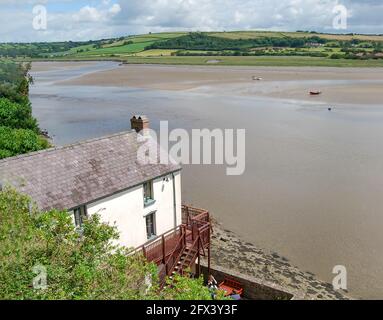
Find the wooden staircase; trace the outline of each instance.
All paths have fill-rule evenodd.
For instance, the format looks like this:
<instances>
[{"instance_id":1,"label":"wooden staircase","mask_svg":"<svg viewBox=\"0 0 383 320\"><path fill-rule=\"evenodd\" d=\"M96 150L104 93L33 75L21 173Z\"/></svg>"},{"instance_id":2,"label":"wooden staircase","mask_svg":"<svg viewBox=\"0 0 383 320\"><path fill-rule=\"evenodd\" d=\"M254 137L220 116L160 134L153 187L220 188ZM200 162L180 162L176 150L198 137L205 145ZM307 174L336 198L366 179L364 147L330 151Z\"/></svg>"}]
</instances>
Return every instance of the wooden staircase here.
<instances>
[{"instance_id":1,"label":"wooden staircase","mask_svg":"<svg viewBox=\"0 0 383 320\"><path fill-rule=\"evenodd\" d=\"M167 233L134 251L137 252L142 252L149 261L157 264L159 268L159 277L162 289L166 282L166 277L172 280L176 274L184 275L188 272L198 263L196 270L196 275L199 276L200 272L200 268L199 264L201 256L207 256L210 267L210 239L212 228L209 213L205 210L199 209L183 205L182 212L183 224L177 228Z\"/></svg>"},{"instance_id":2,"label":"wooden staircase","mask_svg":"<svg viewBox=\"0 0 383 320\"><path fill-rule=\"evenodd\" d=\"M206 248L208 251L208 257L210 261L210 237L211 227L209 215L200 216L202 215L198 215L190 218L187 224L183 224L183 229L182 240L179 242L184 244L179 252L177 258L173 255L169 257L169 261L173 261L173 264L166 264L166 273L169 279L173 279L176 274L183 275L191 271L192 267L196 264L197 260L199 265L200 256L206 256ZM196 273L199 275L199 266Z\"/></svg>"},{"instance_id":3,"label":"wooden staircase","mask_svg":"<svg viewBox=\"0 0 383 320\"><path fill-rule=\"evenodd\" d=\"M194 263L197 255L198 255L198 251L194 248L185 248L179 260L171 272L171 274L169 277L171 280L177 274L184 275Z\"/></svg>"}]
</instances>

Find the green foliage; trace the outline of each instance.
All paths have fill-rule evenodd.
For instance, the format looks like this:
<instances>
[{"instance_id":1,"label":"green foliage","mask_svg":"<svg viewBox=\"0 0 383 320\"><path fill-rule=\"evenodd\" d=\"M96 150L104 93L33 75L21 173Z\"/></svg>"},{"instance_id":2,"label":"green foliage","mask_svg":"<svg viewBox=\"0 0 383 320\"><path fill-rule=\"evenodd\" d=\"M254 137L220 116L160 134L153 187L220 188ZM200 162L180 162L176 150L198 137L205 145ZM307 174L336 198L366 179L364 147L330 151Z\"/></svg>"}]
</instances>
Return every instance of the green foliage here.
<instances>
[{"instance_id":1,"label":"green foliage","mask_svg":"<svg viewBox=\"0 0 383 320\"><path fill-rule=\"evenodd\" d=\"M156 282L157 270L155 266L146 262L141 256L128 256L125 249L115 247L112 240L118 239L118 234L115 228L101 223L99 216L94 216L85 222L82 232L77 231L68 213L63 211L53 211L39 214L35 209L30 216L29 209L30 200L12 190L8 189L0 193L0 299L150 299L155 297L157 289L155 285L149 288L145 281L145 277L150 276ZM47 272L47 289L33 289L33 280L36 276L33 270L35 266L43 266Z\"/></svg>"},{"instance_id":2,"label":"green foliage","mask_svg":"<svg viewBox=\"0 0 383 320\"><path fill-rule=\"evenodd\" d=\"M204 286L204 282L203 277L198 278L200 279L195 279L185 276L176 275L172 281L168 280L167 286L165 288L162 293L163 298L167 300L213 300L212 294L206 286ZM217 291L215 300L224 300L224 293L220 291Z\"/></svg>"},{"instance_id":3,"label":"green foliage","mask_svg":"<svg viewBox=\"0 0 383 320\"><path fill-rule=\"evenodd\" d=\"M29 74L31 67L30 63L23 64L10 61L6 60L0 60L0 98L6 98L14 102L27 104L29 102L28 98L29 90L29 84L33 83L33 79Z\"/></svg>"},{"instance_id":4,"label":"green foliage","mask_svg":"<svg viewBox=\"0 0 383 320\"><path fill-rule=\"evenodd\" d=\"M381 42L368 42L375 49L370 52L365 50L366 43L358 39L354 39L334 41L331 37L327 38L322 35L312 35L315 33L307 33L304 37L301 35L285 33L268 33L260 34L256 37L250 37L244 32L225 33L226 37L219 33L192 33L164 41L157 41L146 47L145 50L164 49L178 51L173 55L182 56L276 56L326 58L331 58L331 52L329 47L342 49L345 54L340 55L340 58L360 60L375 59L381 59ZM338 55L332 58L337 60Z\"/></svg>"},{"instance_id":5,"label":"green foliage","mask_svg":"<svg viewBox=\"0 0 383 320\"><path fill-rule=\"evenodd\" d=\"M265 37L249 39L232 39L220 37L215 37L202 33L191 33L187 35L165 41L156 42L145 49L173 49L196 50L213 50L211 51L232 50L238 51L258 47L290 47L295 48L300 47L304 47L306 43L310 42L321 43L326 43L328 40L319 37L295 38L289 38Z\"/></svg>"},{"instance_id":6,"label":"green foliage","mask_svg":"<svg viewBox=\"0 0 383 320\"><path fill-rule=\"evenodd\" d=\"M335 54L332 54L330 58L333 59L340 59L344 56L342 55L337 53L333 53Z\"/></svg>"},{"instance_id":7,"label":"green foliage","mask_svg":"<svg viewBox=\"0 0 383 320\"><path fill-rule=\"evenodd\" d=\"M133 56L151 49L188 50L219 51L219 56L245 56L254 54L247 51L252 48L309 48L321 44L327 47L340 48L369 48L374 50L374 54L360 56L356 55L343 56L342 58L357 60L374 60L381 59L383 37L379 35L333 34L320 33L313 31L285 32L259 31L234 31L232 32L220 32L188 33L182 32L164 33L128 36L110 39L103 39L94 41L78 42L30 43L6 43L0 44L0 56L14 58L56 59L60 60L73 59L110 59L110 57L118 57ZM322 53L306 53L300 52L299 56L326 57L329 66L335 61L326 56ZM283 51L272 53L265 51L265 55L282 55L291 56L294 54ZM314 64L306 63L306 65L316 65L315 59L308 59Z\"/></svg>"},{"instance_id":8,"label":"green foliage","mask_svg":"<svg viewBox=\"0 0 383 320\"><path fill-rule=\"evenodd\" d=\"M285 50L275 50L265 49L267 50L245 51L217 51L213 52L209 51L180 51L176 52L177 56L232 56L299 56L304 57L302 56L313 57L328 57L328 54L323 52L304 52Z\"/></svg>"},{"instance_id":9,"label":"green foliage","mask_svg":"<svg viewBox=\"0 0 383 320\"><path fill-rule=\"evenodd\" d=\"M85 220L81 230L75 227L71 216L65 211L40 212L34 207L30 205L31 201L28 197L20 194L7 186L4 191L0 192L0 300L31 300L155 300L169 299L188 300L211 300L208 288L204 287L202 278L195 280L177 276L172 285L159 292L158 268L153 264L148 262L140 255L129 255L128 249L114 245L119 236L116 228L102 223L98 215L91 216ZM39 289L33 286L34 280L40 275L42 271L46 271L47 287Z\"/></svg>"},{"instance_id":10,"label":"green foliage","mask_svg":"<svg viewBox=\"0 0 383 320\"><path fill-rule=\"evenodd\" d=\"M49 144L47 140L43 138L33 131L28 129L15 129L8 127L0 126L0 159L30 152L45 149L49 147Z\"/></svg>"},{"instance_id":11,"label":"green foliage","mask_svg":"<svg viewBox=\"0 0 383 320\"><path fill-rule=\"evenodd\" d=\"M32 115L32 110L30 104L15 103L10 101L9 99L4 98L0 98L0 126L6 126L11 128L20 129L29 129L34 131L39 132L36 119Z\"/></svg>"},{"instance_id":12,"label":"green foliage","mask_svg":"<svg viewBox=\"0 0 383 320\"><path fill-rule=\"evenodd\" d=\"M37 58L45 55L49 55L53 54L57 52L64 52L80 46L96 43L95 41L79 42L75 42L70 41L66 42L56 42L34 43L6 43L0 44L0 57L6 57L10 58L25 57Z\"/></svg>"},{"instance_id":13,"label":"green foliage","mask_svg":"<svg viewBox=\"0 0 383 320\"><path fill-rule=\"evenodd\" d=\"M20 64L9 61L0 61L0 159L43 149L48 148L49 144L47 140L39 135L40 131L36 120L32 115L32 111L28 96L29 92L29 85L33 80L29 73L31 68L31 63Z\"/></svg>"}]
</instances>

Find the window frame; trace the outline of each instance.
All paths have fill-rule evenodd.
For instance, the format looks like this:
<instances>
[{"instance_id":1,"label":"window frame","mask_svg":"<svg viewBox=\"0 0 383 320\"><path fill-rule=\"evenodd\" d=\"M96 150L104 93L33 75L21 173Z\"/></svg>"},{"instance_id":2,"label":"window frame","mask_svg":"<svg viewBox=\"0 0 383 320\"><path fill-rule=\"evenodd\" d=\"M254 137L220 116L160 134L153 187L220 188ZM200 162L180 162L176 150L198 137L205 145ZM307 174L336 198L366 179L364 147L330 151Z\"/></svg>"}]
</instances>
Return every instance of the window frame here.
<instances>
[{"instance_id":1,"label":"window frame","mask_svg":"<svg viewBox=\"0 0 383 320\"><path fill-rule=\"evenodd\" d=\"M145 216L145 223L147 238L149 240L153 239L157 237L157 233L156 216L156 211L154 211ZM151 227L151 230L148 229ZM149 222L150 224L147 223ZM150 222L149 220L150 218Z\"/></svg>"},{"instance_id":2,"label":"window frame","mask_svg":"<svg viewBox=\"0 0 383 320\"><path fill-rule=\"evenodd\" d=\"M73 209L74 217L74 222L76 227L78 228L82 228L82 226L86 217L88 216L87 211L87 209L85 205L81 205L83 206L75 207L77 208Z\"/></svg>"},{"instance_id":3,"label":"window frame","mask_svg":"<svg viewBox=\"0 0 383 320\"><path fill-rule=\"evenodd\" d=\"M143 197L144 207L147 207L155 203L154 194L154 182L155 181L151 180L146 182L143 184ZM145 196L147 195L148 188L149 186L149 196Z\"/></svg>"}]
</instances>

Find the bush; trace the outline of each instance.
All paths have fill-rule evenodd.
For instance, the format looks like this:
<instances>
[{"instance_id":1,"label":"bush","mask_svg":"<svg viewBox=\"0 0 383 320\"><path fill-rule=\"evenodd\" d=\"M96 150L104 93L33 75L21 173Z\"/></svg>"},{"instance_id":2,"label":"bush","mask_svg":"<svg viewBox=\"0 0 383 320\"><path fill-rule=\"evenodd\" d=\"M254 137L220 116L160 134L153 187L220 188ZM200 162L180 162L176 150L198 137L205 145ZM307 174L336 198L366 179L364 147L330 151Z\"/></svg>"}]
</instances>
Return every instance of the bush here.
<instances>
[{"instance_id":1,"label":"bush","mask_svg":"<svg viewBox=\"0 0 383 320\"><path fill-rule=\"evenodd\" d=\"M74 226L71 218L66 211L55 211L40 213L34 209L31 215L29 209L29 198L8 189L0 193L0 299L146 299L155 297L156 285L149 289L145 282L145 278L149 275L156 281L157 270L155 266L146 262L141 256L127 256L125 249L113 247L111 240L118 239L118 234L115 228L101 223L99 216L92 216L84 225L83 232L79 233ZM35 289L32 285L36 276L34 272L41 272L45 269L47 273L47 289Z\"/></svg>"},{"instance_id":2,"label":"bush","mask_svg":"<svg viewBox=\"0 0 383 320\"><path fill-rule=\"evenodd\" d=\"M33 151L37 151L49 147L49 143L46 139L39 136L40 130L38 127L37 121L32 115L32 111L28 96L30 83L33 83L33 80L29 73L31 67L30 63L23 64L10 61L4 60L0 62L0 159L17 155Z\"/></svg>"},{"instance_id":3,"label":"bush","mask_svg":"<svg viewBox=\"0 0 383 320\"><path fill-rule=\"evenodd\" d=\"M186 276L175 275L174 280L172 281L168 281L168 286L164 289L161 296L167 300L213 300L211 293L208 288L204 286L204 281L202 276L198 279L194 279ZM214 300L225 300L224 293L223 291L217 291ZM226 299L229 300L229 298Z\"/></svg>"},{"instance_id":4,"label":"bush","mask_svg":"<svg viewBox=\"0 0 383 320\"><path fill-rule=\"evenodd\" d=\"M0 159L7 157L14 156L34 151L38 151L49 147L48 141L31 130L27 129L13 129L8 127L0 126Z\"/></svg>"},{"instance_id":5,"label":"bush","mask_svg":"<svg viewBox=\"0 0 383 320\"><path fill-rule=\"evenodd\" d=\"M177 276L170 286L159 292L158 268L153 264L148 262L140 255L128 255L128 249L114 245L119 236L116 228L102 223L98 215L93 215L85 220L81 231L74 226L72 218L66 211L39 212L36 208L30 205L32 201L26 196L20 194L7 186L0 194L0 300L96 300L154 300L172 299L183 300L211 300L210 292L203 284L203 280ZM46 286L39 288L33 285L43 273L46 273ZM218 299L223 299L222 294L218 294Z\"/></svg>"},{"instance_id":6,"label":"bush","mask_svg":"<svg viewBox=\"0 0 383 320\"><path fill-rule=\"evenodd\" d=\"M39 131L36 119L32 117L32 112L30 104L25 104L15 103L5 98L0 98L0 126L5 126L18 129L29 129L37 132Z\"/></svg>"},{"instance_id":7,"label":"bush","mask_svg":"<svg viewBox=\"0 0 383 320\"><path fill-rule=\"evenodd\" d=\"M332 59L340 59L344 57L340 54L334 53L336 54L333 54L329 57Z\"/></svg>"},{"instance_id":8,"label":"bush","mask_svg":"<svg viewBox=\"0 0 383 320\"><path fill-rule=\"evenodd\" d=\"M5 60L6 61L0 61L0 98L4 97L9 99L14 102L23 103L28 102L29 84L33 83L33 79L29 74L31 67L30 63L23 64Z\"/></svg>"},{"instance_id":9,"label":"bush","mask_svg":"<svg viewBox=\"0 0 383 320\"><path fill-rule=\"evenodd\" d=\"M284 38L266 37L251 39L232 39L210 36L204 33L190 33L190 34L171 39L164 41L157 41L145 48L146 50L153 49L172 49L195 50L220 51L224 50L245 51L248 49L256 47L291 47L295 48L302 47L308 42L326 43L328 41L317 36L304 38Z\"/></svg>"}]
</instances>

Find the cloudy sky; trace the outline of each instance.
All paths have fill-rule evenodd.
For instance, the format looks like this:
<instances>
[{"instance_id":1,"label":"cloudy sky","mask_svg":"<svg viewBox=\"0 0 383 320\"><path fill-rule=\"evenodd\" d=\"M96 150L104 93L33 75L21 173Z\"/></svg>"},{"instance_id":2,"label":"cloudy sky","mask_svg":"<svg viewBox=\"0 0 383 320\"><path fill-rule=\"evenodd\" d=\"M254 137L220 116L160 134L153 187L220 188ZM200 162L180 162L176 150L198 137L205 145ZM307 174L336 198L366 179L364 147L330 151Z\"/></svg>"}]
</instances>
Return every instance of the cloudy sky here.
<instances>
[{"instance_id":1,"label":"cloudy sky","mask_svg":"<svg viewBox=\"0 0 383 320\"><path fill-rule=\"evenodd\" d=\"M383 34L383 0L74 0L0 0L0 42L24 42L39 41L84 40L114 37L132 34L178 30L202 31L245 30L281 30L285 31L306 30L314 30L323 32L362 33L375 33ZM333 28L333 21L336 15L333 11L336 5L344 5L347 9L347 30L337 30ZM36 30L36 21L41 27L40 11L36 10L36 5L43 5L47 13L47 30Z\"/></svg>"}]
</instances>

